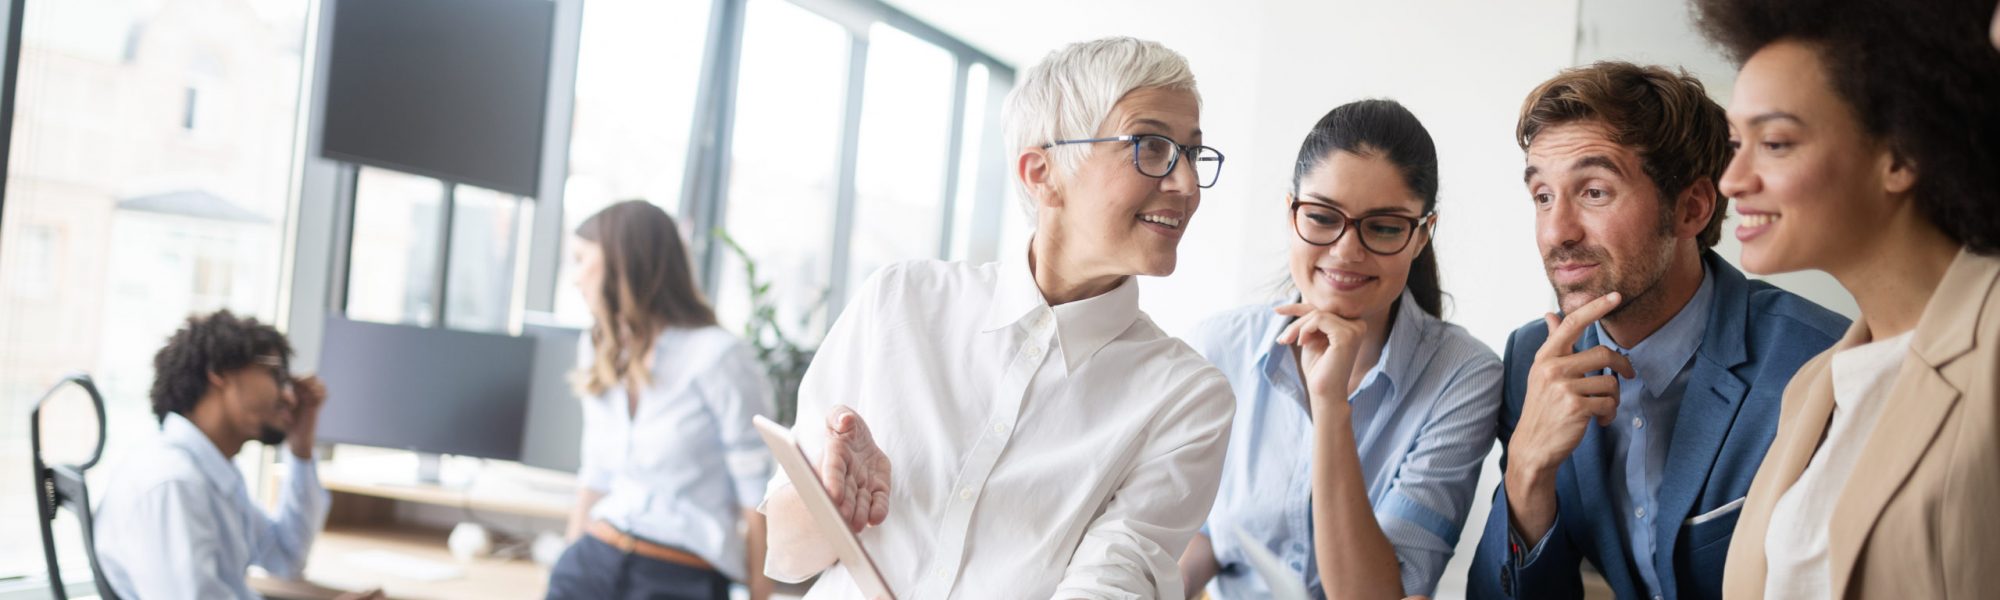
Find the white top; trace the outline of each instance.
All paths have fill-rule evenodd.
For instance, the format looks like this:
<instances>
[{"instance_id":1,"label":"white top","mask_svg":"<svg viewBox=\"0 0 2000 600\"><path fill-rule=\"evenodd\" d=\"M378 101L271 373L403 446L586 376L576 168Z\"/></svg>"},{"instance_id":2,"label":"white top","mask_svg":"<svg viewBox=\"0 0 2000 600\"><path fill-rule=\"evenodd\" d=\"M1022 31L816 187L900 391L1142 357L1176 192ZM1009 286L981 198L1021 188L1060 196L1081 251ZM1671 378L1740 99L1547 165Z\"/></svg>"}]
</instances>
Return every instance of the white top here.
<instances>
[{"instance_id":1,"label":"white top","mask_svg":"<svg viewBox=\"0 0 2000 600\"><path fill-rule=\"evenodd\" d=\"M1796 482L1779 498L1771 515L1765 543L1768 568L1764 597L1771 600L1833 598L1828 560L1828 531L1837 503L1872 430L1889 403L1897 372L1908 354L1914 331L1837 352L1832 359L1832 380L1835 405L1824 441Z\"/></svg>"},{"instance_id":2,"label":"white top","mask_svg":"<svg viewBox=\"0 0 2000 600\"><path fill-rule=\"evenodd\" d=\"M302 575L310 546L325 520L331 497L318 481L314 461L296 459L287 448L283 453L287 467L280 508L275 517L264 512L249 496L243 475L196 426L179 414L167 413L157 438L133 450L110 475L94 514L96 547L104 574L118 596L128 599L260 599L247 587L246 569L254 564L279 577L295 579Z\"/></svg>"},{"instance_id":3,"label":"white top","mask_svg":"<svg viewBox=\"0 0 2000 600\"><path fill-rule=\"evenodd\" d=\"M771 386L749 346L718 326L667 329L658 336L654 347L650 386L643 390L635 415L630 409L624 384L611 386L601 395L583 399L583 430L579 484L606 494L592 509L590 515L642 539L694 553L731 579L744 579L746 545L742 529L742 510L755 506L772 471L768 449L751 425L752 415L773 415ZM587 369L594 361L594 349L587 339L579 345L579 366Z\"/></svg>"},{"instance_id":4,"label":"white top","mask_svg":"<svg viewBox=\"0 0 2000 600\"><path fill-rule=\"evenodd\" d=\"M1176 561L1202 522L1215 496L1235 403L1223 375L1184 343L1163 333L1137 306L1137 282L1129 279L1108 294L1050 308L1024 265L1025 250L1006 263L978 265L923 260L893 264L872 275L834 325L805 377L795 435L816 465L825 447L825 416L834 404L855 407L892 463L891 499L885 522L859 535L898 597L932 599L955 597L1184 598ZM806 599L855 598L860 594L845 568L836 564L822 575ZM770 484L774 491L787 483L782 471Z\"/></svg>"}]
</instances>

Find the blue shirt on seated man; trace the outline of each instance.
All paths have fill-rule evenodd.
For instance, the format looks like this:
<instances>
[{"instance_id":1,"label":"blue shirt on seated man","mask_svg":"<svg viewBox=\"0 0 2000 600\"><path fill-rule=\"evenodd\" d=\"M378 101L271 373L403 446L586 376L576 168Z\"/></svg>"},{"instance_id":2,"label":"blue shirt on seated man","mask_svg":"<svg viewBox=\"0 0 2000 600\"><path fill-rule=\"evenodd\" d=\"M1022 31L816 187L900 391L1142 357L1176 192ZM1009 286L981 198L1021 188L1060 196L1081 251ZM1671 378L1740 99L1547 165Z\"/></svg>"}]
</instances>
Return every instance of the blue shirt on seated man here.
<instances>
[{"instance_id":1,"label":"blue shirt on seated man","mask_svg":"<svg viewBox=\"0 0 2000 600\"><path fill-rule=\"evenodd\" d=\"M1535 211L1537 243L1564 315L1549 315L1512 333L1506 348L1500 430L1503 475L1468 579L1471 598L1580 598L1580 562L1592 562L1619 598L1719 598L1723 566L1738 512L1775 431L1783 389L1799 367L1838 339L1848 321L1802 298L1761 282L1751 282L1712 251L1727 206L1716 185L1732 154L1725 113L1686 72L1609 62L1565 71L1531 93L1516 131L1526 154L1525 182Z\"/></svg>"},{"instance_id":2,"label":"blue shirt on seated man","mask_svg":"<svg viewBox=\"0 0 2000 600\"><path fill-rule=\"evenodd\" d=\"M151 402L161 426L159 436L126 456L113 471L94 513L96 544L105 577L120 599L257 599L247 582L247 570L253 564L278 577L296 579L302 575L312 543L325 520L330 499L317 476L313 452L317 416L327 390L317 377L294 377L288 369L292 351L285 337L270 325L224 312L190 318L155 356ZM286 471L277 514L268 513L251 498L246 480L230 461L252 439L268 445L286 444ZM378 591L341 598L381 598Z\"/></svg>"}]
</instances>

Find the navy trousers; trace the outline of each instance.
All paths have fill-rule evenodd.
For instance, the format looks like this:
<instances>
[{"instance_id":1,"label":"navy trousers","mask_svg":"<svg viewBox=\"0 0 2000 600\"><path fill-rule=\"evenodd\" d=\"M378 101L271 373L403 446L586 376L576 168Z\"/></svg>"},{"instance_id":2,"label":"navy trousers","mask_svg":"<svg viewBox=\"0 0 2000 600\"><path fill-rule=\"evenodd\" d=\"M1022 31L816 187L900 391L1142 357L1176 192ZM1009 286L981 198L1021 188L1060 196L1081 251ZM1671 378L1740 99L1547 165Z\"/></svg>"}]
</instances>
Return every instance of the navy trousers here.
<instances>
[{"instance_id":1,"label":"navy trousers","mask_svg":"<svg viewBox=\"0 0 2000 600\"><path fill-rule=\"evenodd\" d=\"M728 600L731 581L720 573L623 552L593 537L584 536L567 549L552 569L547 596L549 600L643 599L648 600Z\"/></svg>"}]
</instances>

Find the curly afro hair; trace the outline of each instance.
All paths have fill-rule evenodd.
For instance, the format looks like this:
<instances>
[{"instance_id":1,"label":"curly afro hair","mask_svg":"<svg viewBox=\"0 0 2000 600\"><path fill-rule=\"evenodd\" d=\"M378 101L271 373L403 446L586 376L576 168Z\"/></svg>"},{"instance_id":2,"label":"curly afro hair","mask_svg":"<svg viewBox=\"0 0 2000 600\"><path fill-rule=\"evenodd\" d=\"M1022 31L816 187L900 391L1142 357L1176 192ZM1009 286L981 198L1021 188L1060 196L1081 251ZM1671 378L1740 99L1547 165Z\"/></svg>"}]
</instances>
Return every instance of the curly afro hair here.
<instances>
[{"instance_id":1,"label":"curly afro hair","mask_svg":"<svg viewBox=\"0 0 2000 600\"><path fill-rule=\"evenodd\" d=\"M2000 53L1989 43L1986 29L1995 12L1994 0L1925 0L1918 2L1886 2L1879 0L1695 0L1697 26L1739 65L1765 46L1781 40L1805 42L1817 53L1836 92L1859 118L1863 129L1917 166L1918 179L1912 193L1921 213L1933 224L1977 253L2000 254L2000 137Z\"/></svg>"},{"instance_id":2,"label":"curly afro hair","mask_svg":"<svg viewBox=\"0 0 2000 600\"><path fill-rule=\"evenodd\" d=\"M170 337L167 344L154 357L155 378L149 394L156 419L161 420L170 412L185 415L191 412L209 388L208 374L229 372L253 365L258 357L277 356L284 364L280 369L287 369L292 350L284 336L274 328L253 318L240 318L225 310L210 315L190 317L184 326Z\"/></svg>"}]
</instances>

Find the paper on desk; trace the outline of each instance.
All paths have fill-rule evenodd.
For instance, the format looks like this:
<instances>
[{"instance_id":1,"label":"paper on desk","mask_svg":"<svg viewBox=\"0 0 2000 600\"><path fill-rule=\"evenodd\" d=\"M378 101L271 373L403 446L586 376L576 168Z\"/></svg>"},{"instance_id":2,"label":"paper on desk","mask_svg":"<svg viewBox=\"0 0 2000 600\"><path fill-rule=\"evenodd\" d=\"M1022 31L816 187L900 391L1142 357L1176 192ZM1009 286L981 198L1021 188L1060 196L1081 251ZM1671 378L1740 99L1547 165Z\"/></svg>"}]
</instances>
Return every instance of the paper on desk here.
<instances>
[{"instance_id":1,"label":"paper on desk","mask_svg":"<svg viewBox=\"0 0 2000 600\"><path fill-rule=\"evenodd\" d=\"M1244 550L1253 568L1265 582L1273 600L1310 600L1307 590L1298 575L1283 566L1278 558L1262 545L1262 542L1237 529L1235 533L1239 547Z\"/></svg>"}]
</instances>

